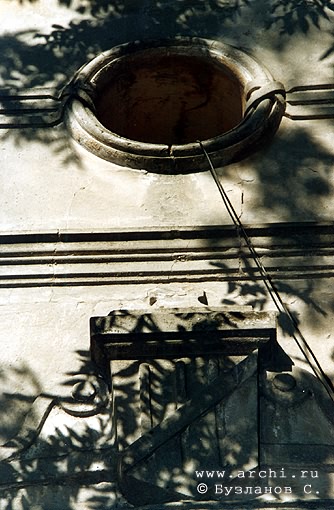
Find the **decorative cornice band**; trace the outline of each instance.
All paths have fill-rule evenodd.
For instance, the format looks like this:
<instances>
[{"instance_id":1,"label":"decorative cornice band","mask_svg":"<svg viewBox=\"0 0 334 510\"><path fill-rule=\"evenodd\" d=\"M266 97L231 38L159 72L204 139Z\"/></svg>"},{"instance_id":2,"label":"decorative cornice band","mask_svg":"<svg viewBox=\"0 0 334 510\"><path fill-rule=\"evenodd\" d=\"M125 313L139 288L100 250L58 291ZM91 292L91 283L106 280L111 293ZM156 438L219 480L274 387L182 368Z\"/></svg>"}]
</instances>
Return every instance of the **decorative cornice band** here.
<instances>
[{"instance_id":1,"label":"decorative cornice band","mask_svg":"<svg viewBox=\"0 0 334 510\"><path fill-rule=\"evenodd\" d=\"M233 226L214 226L210 227L168 228L91 232L79 232L17 233L0 235L0 288L54 286L103 285L120 285L138 283L156 283L216 281L245 281L261 279L261 275L246 244ZM273 280L289 280L319 278L329 278L334 276L334 223L285 223L281 224L253 225L245 228L262 263Z\"/></svg>"}]
</instances>

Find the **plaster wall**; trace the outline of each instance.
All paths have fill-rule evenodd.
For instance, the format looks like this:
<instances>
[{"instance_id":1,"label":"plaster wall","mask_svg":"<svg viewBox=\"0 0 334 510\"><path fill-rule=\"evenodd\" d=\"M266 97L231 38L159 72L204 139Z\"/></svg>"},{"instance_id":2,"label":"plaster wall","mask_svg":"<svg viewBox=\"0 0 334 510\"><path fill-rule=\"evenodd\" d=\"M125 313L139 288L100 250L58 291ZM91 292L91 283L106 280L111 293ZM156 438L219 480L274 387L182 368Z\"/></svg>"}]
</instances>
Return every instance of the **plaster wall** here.
<instances>
[{"instance_id":1,"label":"plaster wall","mask_svg":"<svg viewBox=\"0 0 334 510\"><path fill-rule=\"evenodd\" d=\"M272 12L266 2L241 3L238 11L233 2L196 2L190 7L183 2L170 3L125 1L106 7L107 11L85 11L80 3L70 2L68 8L63 2L0 0L1 31L0 48L4 60L0 64L1 87L18 91L42 87L62 87L78 68L101 51L130 40L187 35L212 38L245 49L260 61L284 87L333 82L333 14L331 4L323 4L323 10L312 4L298 15L294 1L289 4L291 17L280 2L272 3ZM30 127L7 129L1 124L0 231L1 235L57 232L65 233L86 233L168 228L173 229L232 225L210 172L196 172L185 175L163 175L121 167L92 155L71 140L63 123L51 128ZM190 281L185 277L181 281L129 282L126 286L115 283L67 286L31 286L3 284L0 289L2 416L0 435L3 444L17 433L34 398L40 394L65 397L71 395L73 379L90 363L89 343L89 319L94 316L104 316L114 309L150 309L203 306L203 295L209 306L252 306L256 309L275 310L261 282L240 283L237 279ZM295 121L284 117L273 141L245 160L216 170L241 221L246 225L296 222L325 224L333 229L333 184L334 174L333 119ZM329 240L320 254L318 248L294 260L294 272L304 265L322 267L307 274L301 268L300 277L289 278L289 265L283 279L277 283L282 298L296 318L303 334L327 376L333 381L333 334L332 249ZM311 373L311 369L293 340L288 326L281 322L278 327L278 342L296 365ZM51 508L49 501L61 508L62 500L70 509L71 488L66 488L61 497L56 486L52 498L45 488L43 508ZM188 261L176 257L165 265L156 262L155 271L169 271L171 280L178 270L187 271ZM24 275L41 274L46 271L66 273L66 266L55 267L52 262L27 265ZM19 263L9 264L4 260L0 268L1 279L17 275ZM84 488L77 497L73 509L87 504L95 489ZM7 497L4 493L4 506L15 500L22 509L22 488ZM112 482L105 482L108 505L112 507L116 492ZM269 267L272 260L269 252L275 243L275 237L265 246L264 261ZM39 508L37 489L31 489L30 496L35 508ZM239 257L239 276L249 269L243 258ZM298 111L306 115L315 107L301 106ZM325 497L331 497L330 482L326 479ZM10 116L1 115L0 123L13 120ZM111 274L115 270L111 262L107 268ZM280 257L284 266L284 250Z\"/></svg>"}]
</instances>

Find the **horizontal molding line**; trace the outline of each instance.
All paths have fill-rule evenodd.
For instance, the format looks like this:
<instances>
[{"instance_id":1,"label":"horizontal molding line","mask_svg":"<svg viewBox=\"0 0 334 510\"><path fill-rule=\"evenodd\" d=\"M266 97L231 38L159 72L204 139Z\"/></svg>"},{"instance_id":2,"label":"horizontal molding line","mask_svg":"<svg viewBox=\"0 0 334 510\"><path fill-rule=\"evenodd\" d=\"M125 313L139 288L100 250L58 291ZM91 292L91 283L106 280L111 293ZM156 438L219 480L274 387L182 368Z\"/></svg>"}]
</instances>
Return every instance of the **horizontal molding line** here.
<instances>
[{"instance_id":1,"label":"horizontal molding line","mask_svg":"<svg viewBox=\"0 0 334 510\"><path fill-rule=\"evenodd\" d=\"M0 288L58 286L124 285L142 283L200 282L209 281L258 281L262 278L247 247L241 244L235 228L230 226L214 226L178 229L150 229L87 233L83 232L16 233L0 235ZM334 274L334 224L299 223L295 224L272 224L246 227L254 247L272 280L280 281L320 278L332 278Z\"/></svg>"},{"instance_id":2,"label":"horizontal molding line","mask_svg":"<svg viewBox=\"0 0 334 510\"><path fill-rule=\"evenodd\" d=\"M87 274L83 275L57 275L53 276L37 275L31 275L4 277L0 277L0 288L55 287L82 286L124 285L192 282L210 282L214 281L219 282L247 282L262 281L262 276L241 275L237 274L228 276L220 272L203 272L193 273L187 272L182 272L166 274L156 273L145 274L135 273L132 277L126 274L108 275ZM270 276L273 281L286 281L312 279L327 278L334 278L334 271L327 272L299 273L281 273L271 274Z\"/></svg>"},{"instance_id":3,"label":"horizontal molding line","mask_svg":"<svg viewBox=\"0 0 334 510\"><path fill-rule=\"evenodd\" d=\"M78 232L55 230L47 232L24 232L0 233L0 244L18 244L79 243L88 243L126 241L142 241L184 239L239 239L234 225L213 225L211 226L186 226L181 228L169 227L157 227L137 229L127 228L110 231ZM298 245L306 238L315 240L322 236L334 238L334 222L291 222L243 225L249 237L260 237L285 238L290 240L299 239Z\"/></svg>"},{"instance_id":4,"label":"horizontal molding line","mask_svg":"<svg viewBox=\"0 0 334 510\"><path fill-rule=\"evenodd\" d=\"M28 245L24 251L21 246L18 250L13 249L12 245L8 246L2 245L2 254L0 251L0 265L7 265L65 263L95 263L100 261L105 263L112 262L155 261L169 261L183 258L189 260L215 259L252 258L251 254L247 248L234 246L232 244L224 245L218 241L213 245L204 247L202 241L200 247L196 241L188 242L186 247L174 246L171 242L167 248L165 241L159 248L159 241L154 242L154 246L147 248L147 243L135 242L131 241L113 246L114 243L106 243L99 247L84 248L77 244L70 249L60 248L55 246L53 250L46 250ZM334 248L330 239L329 243L318 244L300 248L275 245L264 245L252 244L260 257L276 258L299 257L332 257L334 253Z\"/></svg>"}]
</instances>

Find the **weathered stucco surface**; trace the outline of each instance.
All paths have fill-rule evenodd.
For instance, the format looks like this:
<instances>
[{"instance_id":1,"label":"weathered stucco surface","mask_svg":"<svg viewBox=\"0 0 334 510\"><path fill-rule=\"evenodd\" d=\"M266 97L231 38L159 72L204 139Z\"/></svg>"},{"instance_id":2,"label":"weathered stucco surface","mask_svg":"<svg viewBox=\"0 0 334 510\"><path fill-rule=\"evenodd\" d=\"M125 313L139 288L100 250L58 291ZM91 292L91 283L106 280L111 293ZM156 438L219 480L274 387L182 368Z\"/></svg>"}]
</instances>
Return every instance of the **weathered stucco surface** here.
<instances>
[{"instance_id":1,"label":"weathered stucco surface","mask_svg":"<svg viewBox=\"0 0 334 510\"><path fill-rule=\"evenodd\" d=\"M196 172L185 175L165 175L121 167L94 156L71 140L64 125L7 129L2 125L13 118L1 113L0 232L1 237L0 294L1 343L0 362L0 427L1 455L5 460L15 448L8 441L21 431L27 412L33 422L25 428L38 433L46 414L45 426L30 448L24 442L26 456L0 465L0 508L61 510L97 508L101 510L127 504L116 485L116 451L111 404L90 418L74 418L61 406L70 399L74 382L95 376L90 353L90 317L106 316L113 310L158 310L162 308L225 307L275 311L275 306L260 278L243 278L255 269L244 245L238 254L237 235L196 237L196 229L220 226L231 228L231 221L210 172ZM182 36L206 37L242 48L263 64L288 89L296 85L333 83L334 47L332 2L205 2L167 2L124 0L112 5L80 2L0 0L0 87L26 94L28 89L64 86L81 66L102 51L130 40ZM284 118L272 142L244 160L216 170L243 225L298 224L298 235L292 229L285 235L262 231L253 241L286 306L290 309L312 352L330 381L334 382L333 312L334 168L333 119L295 120ZM323 500L321 508L331 508L334 484L329 464L333 464L333 402L312 375L312 369L292 337L291 323L278 320L277 336L279 344L295 365L294 371L301 393L311 391L306 402L296 392L291 397L277 393L270 380L262 391L264 416L257 417L258 388L252 378L248 394L242 386L227 402L222 415L227 424L229 442L235 441L234 423L250 414L255 418L250 432L240 425L240 444L257 435L257 418L263 426L264 463L287 463L312 443L314 464L307 456L299 462L301 468L318 469L321 473L311 494L303 493L303 480L293 488L292 500L311 501L309 508L319 508L317 498ZM187 236L168 238L162 247L156 237L148 235L146 244L136 245L143 229L149 232L188 230ZM301 447L287 459L282 444L271 449L269 444L282 441ZM274 508L283 502L281 495L263 498ZM314 113L314 106L297 106L300 114ZM66 234L83 234L83 239L66 241ZM104 233L116 233L115 241L103 240ZM237 441L234 459L242 458L242 467L248 464L238 451ZM36 240L17 238L20 234L36 234ZM44 244L39 236L51 233L54 237ZM219 503L205 503L203 508L219 508ZM311 231L312 224L322 225L322 230ZM191 465L184 478L191 478ZM99 241L88 237L99 233ZM297 107L286 105L289 113ZM42 394L41 405L34 400ZM47 481L40 482L43 471Z\"/></svg>"}]
</instances>

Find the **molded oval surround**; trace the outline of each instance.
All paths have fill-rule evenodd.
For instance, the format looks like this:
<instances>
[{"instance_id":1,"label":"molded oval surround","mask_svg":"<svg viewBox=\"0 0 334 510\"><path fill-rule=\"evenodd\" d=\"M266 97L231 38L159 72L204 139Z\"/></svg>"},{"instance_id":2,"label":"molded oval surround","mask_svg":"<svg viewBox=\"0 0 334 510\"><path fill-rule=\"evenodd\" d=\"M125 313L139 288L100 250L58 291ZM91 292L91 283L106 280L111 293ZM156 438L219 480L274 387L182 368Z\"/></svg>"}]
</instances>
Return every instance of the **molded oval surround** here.
<instances>
[{"instance_id":1,"label":"molded oval surround","mask_svg":"<svg viewBox=\"0 0 334 510\"><path fill-rule=\"evenodd\" d=\"M178 38L164 41L138 41L121 45L101 54L79 70L71 86L72 94L68 100L65 115L65 122L74 139L91 152L102 158L123 166L167 173L186 173L209 169L200 141L216 166L222 166L243 158L266 142L277 130L285 107L284 94L276 93L271 74L245 52L219 42L193 38ZM261 98L261 90L266 91Z\"/></svg>"}]
</instances>

